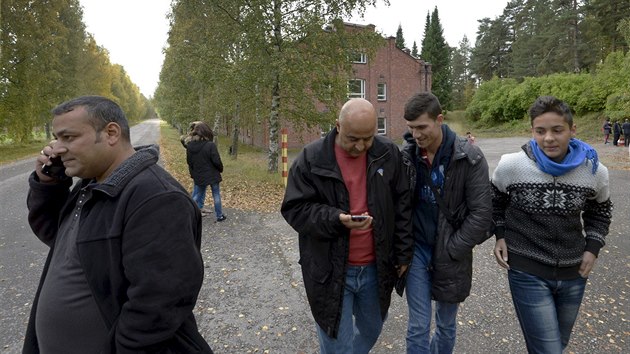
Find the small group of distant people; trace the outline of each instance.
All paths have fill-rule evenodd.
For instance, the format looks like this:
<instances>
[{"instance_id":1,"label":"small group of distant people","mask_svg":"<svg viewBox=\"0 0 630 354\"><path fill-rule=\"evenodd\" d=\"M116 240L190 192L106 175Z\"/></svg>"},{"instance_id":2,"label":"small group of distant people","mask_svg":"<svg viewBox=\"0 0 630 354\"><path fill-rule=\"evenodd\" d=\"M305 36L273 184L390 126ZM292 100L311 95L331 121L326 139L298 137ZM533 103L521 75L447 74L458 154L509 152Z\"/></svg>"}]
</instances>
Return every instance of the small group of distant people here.
<instances>
[{"instance_id":1,"label":"small group of distant people","mask_svg":"<svg viewBox=\"0 0 630 354\"><path fill-rule=\"evenodd\" d=\"M491 179L486 160L480 148L471 141L472 133L461 138L446 125L438 98L430 93L419 93L410 98L404 108L404 117L408 130L402 152L390 139L376 135L377 115L372 103L363 99L351 99L342 107L335 127L322 139L306 145L291 165L281 213L299 235L300 262L307 296L315 322L321 353L368 353L377 341L387 316L393 290L406 295L409 315L406 339L407 353L452 353L456 342L456 319L459 306L469 295L471 290L473 248L495 234L494 254L499 265L507 270L513 303L529 353L560 353L567 347L583 296L587 280L608 232L612 213L607 170L592 147L574 137L575 127L570 109L563 101L551 96L540 96L529 109L532 137L518 152L503 155Z\"/></svg>"},{"instance_id":2,"label":"small group of distant people","mask_svg":"<svg viewBox=\"0 0 630 354\"><path fill-rule=\"evenodd\" d=\"M412 96L404 107L406 145L402 150L388 138L376 135L377 115L373 105L365 99L351 99L343 105L334 128L322 139L306 145L291 166L281 214L299 234L300 266L322 353L368 353L378 339L387 318L393 290L406 297L410 314L406 338L407 353L452 353L456 342L456 319L459 305L469 296L472 284L473 247L496 235L494 254L499 265L506 269L514 306L529 353L560 353L567 347L589 277L607 235L612 211L607 170L591 146L573 137L576 129L568 105L552 96L540 96L529 109L533 137L517 152L502 157L491 179L483 152L467 138L459 136L447 126L438 98L429 92ZM28 219L34 234L50 248L33 304L24 343L23 353L213 353L198 330L193 311L202 283L204 268L200 250L203 205L208 184L212 188L217 221L224 220L218 186L223 168L210 127L202 122L193 122L183 141L194 186L192 197L158 162L157 146L132 147L127 117L115 102L100 96L80 96L53 108L52 128L55 139L42 149L29 180Z\"/></svg>"},{"instance_id":3,"label":"small group of distant people","mask_svg":"<svg viewBox=\"0 0 630 354\"><path fill-rule=\"evenodd\" d=\"M605 139L604 144L608 144L609 137L612 130L613 135L613 139L612 144L615 146L620 146L619 140L623 137L623 143L625 147L630 147L630 122L627 117L621 125L618 120L613 121L611 125L611 120L606 119L602 127L604 134Z\"/></svg>"}]
</instances>

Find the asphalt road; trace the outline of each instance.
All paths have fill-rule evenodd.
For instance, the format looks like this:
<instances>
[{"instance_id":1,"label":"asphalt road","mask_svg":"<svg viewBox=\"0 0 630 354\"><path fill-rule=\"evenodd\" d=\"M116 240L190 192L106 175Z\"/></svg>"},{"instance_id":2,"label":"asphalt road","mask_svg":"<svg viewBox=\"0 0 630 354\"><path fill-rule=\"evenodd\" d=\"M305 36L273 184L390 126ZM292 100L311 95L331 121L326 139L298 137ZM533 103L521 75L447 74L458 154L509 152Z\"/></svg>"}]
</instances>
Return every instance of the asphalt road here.
<instances>
[{"instance_id":1,"label":"asphalt road","mask_svg":"<svg viewBox=\"0 0 630 354\"><path fill-rule=\"evenodd\" d=\"M215 224L212 216L205 218L202 251L205 263L205 279L195 311L201 332L217 353L316 353L318 349L315 328L305 296L298 260L297 235L286 223L279 213L258 213L227 209L228 221ZM628 237L630 202L630 177L627 170L610 170L612 197L615 207L610 234L588 284L584 301L567 353L630 353L630 327L628 323L628 303L630 260L630 241ZM0 167L0 196L4 208L0 238L0 315L2 319L0 353L19 353L29 310L46 252L32 234L26 222L25 194L27 177L32 167L32 162L21 167L16 164ZM492 255L494 240L490 240L475 249L475 264L472 294L461 307L458 318L458 336L455 353L525 353L525 347L512 306L505 271L498 267ZM372 353L404 353L407 311L404 299L394 295L392 305L380 339ZM477 143L487 156L492 171L502 153L516 151L524 141L523 137L522 138L480 139Z\"/></svg>"}]
</instances>

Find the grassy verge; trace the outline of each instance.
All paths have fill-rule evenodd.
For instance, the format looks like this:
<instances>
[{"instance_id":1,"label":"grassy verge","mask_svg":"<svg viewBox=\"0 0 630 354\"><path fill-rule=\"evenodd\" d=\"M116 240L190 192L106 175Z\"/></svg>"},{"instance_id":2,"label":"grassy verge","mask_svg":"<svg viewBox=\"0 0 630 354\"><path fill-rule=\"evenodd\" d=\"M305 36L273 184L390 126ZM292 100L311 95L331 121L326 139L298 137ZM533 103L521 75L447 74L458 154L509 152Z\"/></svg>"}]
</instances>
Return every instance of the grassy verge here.
<instances>
[{"instance_id":1,"label":"grassy verge","mask_svg":"<svg viewBox=\"0 0 630 354\"><path fill-rule=\"evenodd\" d=\"M525 118L521 120L508 122L490 127L481 125L475 122L470 122L466 120L464 111L452 111L447 114L446 120L447 124L459 134L463 134L470 130L476 137L489 138L524 136L531 136L531 124L529 118ZM603 137L601 129L603 122L599 114L593 113L582 116L574 116L574 123L576 126L576 137L584 141L591 143L599 142Z\"/></svg>"},{"instance_id":2,"label":"grassy verge","mask_svg":"<svg viewBox=\"0 0 630 354\"><path fill-rule=\"evenodd\" d=\"M229 156L228 151L229 142L227 137L220 136L218 145L224 168L222 175L221 191L222 203L224 207L267 212L275 212L279 210L284 191L281 173L271 174L266 172L267 168L266 154L263 150L245 145L239 145L239 154L236 160ZM165 168L188 190L192 192L192 180L189 175L186 160L186 150L182 147L177 130L162 121L161 128L161 134L160 149ZM206 205L212 206L211 192L208 187L206 199Z\"/></svg>"},{"instance_id":3,"label":"grassy verge","mask_svg":"<svg viewBox=\"0 0 630 354\"><path fill-rule=\"evenodd\" d=\"M37 140L28 143L22 144L4 144L0 145L0 164L6 164L30 157L35 156L39 153L43 146L45 146L47 142L46 140Z\"/></svg>"}]
</instances>

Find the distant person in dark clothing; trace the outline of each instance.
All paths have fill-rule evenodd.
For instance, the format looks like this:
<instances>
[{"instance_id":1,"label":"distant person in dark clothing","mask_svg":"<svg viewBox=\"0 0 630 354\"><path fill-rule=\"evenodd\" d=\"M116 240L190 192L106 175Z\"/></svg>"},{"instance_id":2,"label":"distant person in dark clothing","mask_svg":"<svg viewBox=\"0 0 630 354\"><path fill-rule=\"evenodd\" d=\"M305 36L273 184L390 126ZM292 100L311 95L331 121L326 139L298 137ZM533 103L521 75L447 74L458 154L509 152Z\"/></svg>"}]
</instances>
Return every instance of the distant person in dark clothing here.
<instances>
[{"instance_id":1,"label":"distant person in dark clothing","mask_svg":"<svg viewBox=\"0 0 630 354\"><path fill-rule=\"evenodd\" d=\"M134 149L131 144L128 121L120 107L109 99L98 96L83 96L61 104L53 110L52 130L56 139L43 148L28 182L30 187L27 199L29 224L38 238L50 248L32 308L24 343L23 353L213 353L198 331L193 311L203 280L203 261L200 253L201 231L201 216L185 189L167 172L157 164L159 153L156 145ZM41 167L53 165L53 159L61 159L66 172L54 175ZM75 185L69 177L78 177Z\"/></svg>"},{"instance_id":2,"label":"distant person in dark clothing","mask_svg":"<svg viewBox=\"0 0 630 354\"><path fill-rule=\"evenodd\" d=\"M618 121L614 121L613 126L613 145L617 146L618 145L618 141L620 137L621 133L621 126Z\"/></svg>"},{"instance_id":3,"label":"distant person in dark clothing","mask_svg":"<svg viewBox=\"0 0 630 354\"><path fill-rule=\"evenodd\" d=\"M207 185L211 187L214 204L214 209L216 216L216 222L223 222L227 217L223 214L219 184L222 180L223 165L216 145L213 141L214 136L212 131L206 123L202 122L196 122L189 140L186 145L187 153L187 160L190 175L194 182L192 197L195 201L201 211L203 216L209 215L212 211L204 208Z\"/></svg>"},{"instance_id":4,"label":"distant person in dark clothing","mask_svg":"<svg viewBox=\"0 0 630 354\"><path fill-rule=\"evenodd\" d=\"M605 140L604 144L608 144L608 142L609 136L611 132L611 125L609 119L606 119L606 120L603 125L602 128L604 134Z\"/></svg>"},{"instance_id":5,"label":"distant person in dark clothing","mask_svg":"<svg viewBox=\"0 0 630 354\"><path fill-rule=\"evenodd\" d=\"M630 142L630 123L628 119L626 118L622 126L622 130L624 138L624 146L627 147L629 146Z\"/></svg>"}]
</instances>

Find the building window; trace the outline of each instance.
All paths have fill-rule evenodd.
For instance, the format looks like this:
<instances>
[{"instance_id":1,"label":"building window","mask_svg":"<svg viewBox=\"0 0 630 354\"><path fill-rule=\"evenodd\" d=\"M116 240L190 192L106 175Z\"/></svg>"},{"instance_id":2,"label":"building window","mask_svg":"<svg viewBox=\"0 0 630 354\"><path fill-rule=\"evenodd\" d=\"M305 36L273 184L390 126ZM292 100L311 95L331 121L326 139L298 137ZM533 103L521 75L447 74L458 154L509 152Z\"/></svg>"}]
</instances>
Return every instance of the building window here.
<instances>
[{"instance_id":1,"label":"building window","mask_svg":"<svg viewBox=\"0 0 630 354\"><path fill-rule=\"evenodd\" d=\"M380 135L386 135L386 118L384 117L378 117L377 129L377 133Z\"/></svg>"},{"instance_id":2,"label":"building window","mask_svg":"<svg viewBox=\"0 0 630 354\"><path fill-rule=\"evenodd\" d=\"M377 86L377 100L381 101L385 101L387 99L386 90L386 84L384 83L378 83Z\"/></svg>"},{"instance_id":3,"label":"building window","mask_svg":"<svg viewBox=\"0 0 630 354\"><path fill-rule=\"evenodd\" d=\"M353 80L349 80L348 83L348 98L365 98L365 80L359 79L355 79Z\"/></svg>"},{"instance_id":4,"label":"building window","mask_svg":"<svg viewBox=\"0 0 630 354\"><path fill-rule=\"evenodd\" d=\"M364 64L367 63L367 55L364 53L353 53L350 57L351 62L356 63Z\"/></svg>"}]
</instances>

